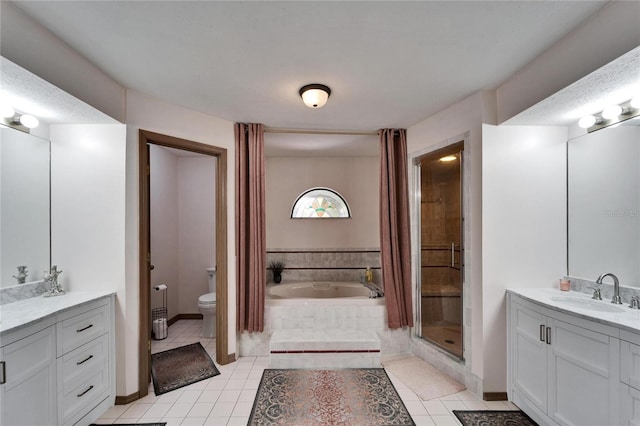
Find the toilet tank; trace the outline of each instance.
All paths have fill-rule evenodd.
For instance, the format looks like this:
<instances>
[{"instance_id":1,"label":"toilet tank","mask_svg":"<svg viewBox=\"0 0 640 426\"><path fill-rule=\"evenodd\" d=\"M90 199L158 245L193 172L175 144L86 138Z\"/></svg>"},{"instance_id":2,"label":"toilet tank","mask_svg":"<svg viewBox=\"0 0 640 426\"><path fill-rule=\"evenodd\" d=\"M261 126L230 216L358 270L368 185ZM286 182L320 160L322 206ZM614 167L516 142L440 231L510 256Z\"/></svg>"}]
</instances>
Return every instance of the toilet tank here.
<instances>
[{"instance_id":1,"label":"toilet tank","mask_svg":"<svg viewBox=\"0 0 640 426\"><path fill-rule=\"evenodd\" d=\"M216 290L216 267L214 266L215 267L207 268L209 293L210 292L215 292Z\"/></svg>"}]
</instances>

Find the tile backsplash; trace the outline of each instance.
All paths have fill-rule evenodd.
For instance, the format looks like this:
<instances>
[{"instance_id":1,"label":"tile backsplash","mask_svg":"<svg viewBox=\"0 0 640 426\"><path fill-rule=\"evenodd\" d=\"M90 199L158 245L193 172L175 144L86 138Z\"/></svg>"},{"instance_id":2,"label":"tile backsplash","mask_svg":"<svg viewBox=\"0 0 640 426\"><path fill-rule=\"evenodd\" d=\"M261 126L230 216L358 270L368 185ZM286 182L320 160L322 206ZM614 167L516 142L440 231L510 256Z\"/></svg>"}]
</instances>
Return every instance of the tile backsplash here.
<instances>
[{"instance_id":1,"label":"tile backsplash","mask_svg":"<svg viewBox=\"0 0 640 426\"><path fill-rule=\"evenodd\" d=\"M0 305L14 302L33 297L39 296L44 293L49 289L49 284L44 281L37 281L32 283L20 284L13 286L0 288Z\"/></svg>"},{"instance_id":2,"label":"tile backsplash","mask_svg":"<svg viewBox=\"0 0 640 426\"><path fill-rule=\"evenodd\" d=\"M299 281L337 281L358 282L368 266L373 270L374 282L381 283L380 266L380 248L358 248L354 249L267 249L267 266L271 261L278 260L284 262L285 266L282 276L284 282ZM267 282L272 282L272 275L268 271Z\"/></svg>"},{"instance_id":3,"label":"tile backsplash","mask_svg":"<svg viewBox=\"0 0 640 426\"><path fill-rule=\"evenodd\" d=\"M593 295L593 289L597 287L601 288L601 295L603 300L611 300L613 296L613 284L606 282L600 285L596 284L595 281L588 280L575 277L568 276L564 278L571 280L571 290ZM621 286L620 287L620 295L623 303L628 305L632 296L640 296L640 288Z\"/></svg>"}]
</instances>

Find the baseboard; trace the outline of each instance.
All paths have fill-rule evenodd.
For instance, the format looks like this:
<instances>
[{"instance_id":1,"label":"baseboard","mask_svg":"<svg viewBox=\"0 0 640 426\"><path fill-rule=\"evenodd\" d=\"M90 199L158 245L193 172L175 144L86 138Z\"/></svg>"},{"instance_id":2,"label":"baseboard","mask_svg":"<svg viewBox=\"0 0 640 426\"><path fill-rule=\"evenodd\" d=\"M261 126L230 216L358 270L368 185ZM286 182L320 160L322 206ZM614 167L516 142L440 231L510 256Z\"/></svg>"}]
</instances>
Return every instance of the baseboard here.
<instances>
[{"instance_id":1,"label":"baseboard","mask_svg":"<svg viewBox=\"0 0 640 426\"><path fill-rule=\"evenodd\" d=\"M216 362L221 365L225 365L236 361L236 358L235 353L231 353L233 354L228 354L224 356L217 357Z\"/></svg>"},{"instance_id":2,"label":"baseboard","mask_svg":"<svg viewBox=\"0 0 640 426\"><path fill-rule=\"evenodd\" d=\"M488 401L506 401L508 400L508 396L506 392L484 392L483 395L483 400Z\"/></svg>"},{"instance_id":3,"label":"baseboard","mask_svg":"<svg viewBox=\"0 0 640 426\"><path fill-rule=\"evenodd\" d=\"M178 314L168 320L167 324L170 326L176 322L183 319L203 319L203 315L199 313L190 313L186 314L182 313L184 314Z\"/></svg>"},{"instance_id":4,"label":"baseboard","mask_svg":"<svg viewBox=\"0 0 640 426\"><path fill-rule=\"evenodd\" d=\"M139 399L140 398L139 393L140 392L135 392L135 393L125 396L116 396L115 401L115 405L126 405L131 403Z\"/></svg>"}]
</instances>

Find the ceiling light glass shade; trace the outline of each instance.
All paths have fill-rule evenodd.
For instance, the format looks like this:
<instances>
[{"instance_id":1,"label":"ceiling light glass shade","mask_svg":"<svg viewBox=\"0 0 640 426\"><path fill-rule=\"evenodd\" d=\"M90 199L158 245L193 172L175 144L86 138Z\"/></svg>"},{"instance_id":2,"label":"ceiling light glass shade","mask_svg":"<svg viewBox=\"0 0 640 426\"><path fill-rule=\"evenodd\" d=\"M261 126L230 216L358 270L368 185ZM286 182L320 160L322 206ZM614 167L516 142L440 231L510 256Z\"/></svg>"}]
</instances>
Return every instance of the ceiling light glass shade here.
<instances>
[{"instance_id":1,"label":"ceiling light glass shade","mask_svg":"<svg viewBox=\"0 0 640 426\"><path fill-rule=\"evenodd\" d=\"M448 155L450 156L445 156L439 159L439 161L444 162L451 162L456 160L458 158L454 155Z\"/></svg>"},{"instance_id":2,"label":"ceiling light glass shade","mask_svg":"<svg viewBox=\"0 0 640 426\"><path fill-rule=\"evenodd\" d=\"M0 104L0 114L1 114L3 118L13 118L15 114L15 110L10 106L5 104Z\"/></svg>"},{"instance_id":3,"label":"ceiling light glass shade","mask_svg":"<svg viewBox=\"0 0 640 426\"><path fill-rule=\"evenodd\" d=\"M302 87L299 91L300 96L302 97L303 101L308 107L313 108L320 108L326 104L331 93L330 88L324 85L320 84L310 84Z\"/></svg>"},{"instance_id":4,"label":"ceiling light glass shade","mask_svg":"<svg viewBox=\"0 0 640 426\"><path fill-rule=\"evenodd\" d=\"M610 120L616 118L622 114L623 110L621 106L617 105L613 105L604 109L602 113L602 117L607 120Z\"/></svg>"},{"instance_id":5,"label":"ceiling light glass shade","mask_svg":"<svg viewBox=\"0 0 640 426\"><path fill-rule=\"evenodd\" d=\"M588 115L581 118L578 123L579 127L586 129L596 124L597 120L595 116L591 115Z\"/></svg>"},{"instance_id":6,"label":"ceiling light glass shade","mask_svg":"<svg viewBox=\"0 0 640 426\"><path fill-rule=\"evenodd\" d=\"M29 114L25 114L20 117L20 124L30 129L38 127L39 123L39 120L34 116Z\"/></svg>"}]
</instances>

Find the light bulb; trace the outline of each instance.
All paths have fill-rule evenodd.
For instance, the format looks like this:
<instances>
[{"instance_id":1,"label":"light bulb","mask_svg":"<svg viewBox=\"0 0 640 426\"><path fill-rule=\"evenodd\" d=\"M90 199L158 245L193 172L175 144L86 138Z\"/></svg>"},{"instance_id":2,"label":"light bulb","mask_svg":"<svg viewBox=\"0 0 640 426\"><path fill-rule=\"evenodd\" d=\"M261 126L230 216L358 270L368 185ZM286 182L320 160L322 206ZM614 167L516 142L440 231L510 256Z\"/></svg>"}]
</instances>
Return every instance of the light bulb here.
<instances>
[{"instance_id":1,"label":"light bulb","mask_svg":"<svg viewBox=\"0 0 640 426\"><path fill-rule=\"evenodd\" d=\"M633 98L632 98L630 102L630 106L633 108L640 109L640 95L638 95Z\"/></svg>"},{"instance_id":2,"label":"light bulb","mask_svg":"<svg viewBox=\"0 0 640 426\"><path fill-rule=\"evenodd\" d=\"M618 105L613 105L604 109L602 113L602 117L607 120L609 120L614 119L621 115L623 111L622 107Z\"/></svg>"},{"instance_id":3,"label":"light bulb","mask_svg":"<svg viewBox=\"0 0 640 426\"><path fill-rule=\"evenodd\" d=\"M324 106L328 99L328 94L320 89L310 89L303 93L302 97L305 104L310 107L314 108L318 108Z\"/></svg>"},{"instance_id":4,"label":"light bulb","mask_svg":"<svg viewBox=\"0 0 640 426\"><path fill-rule=\"evenodd\" d=\"M0 104L0 114L1 114L3 118L13 118L15 114L15 110L10 106L5 104Z\"/></svg>"},{"instance_id":5,"label":"light bulb","mask_svg":"<svg viewBox=\"0 0 640 426\"><path fill-rule=\"evenodd\" d=\"M39 125L39 121L35 116L28 114L24 114L19 119L21 124L26 127L30 129L35 128Z\"/></svg>"},{"instance_id":6,"label":"light bulb","mask_svg":"<svg viewBox=\"0 0 640 426\"><path fill-rule=\"evenodd\" d=\"M588 115L581 118L578 123L579 127L586 129L591 127L596 124L597 120L595 116L591 115Z\"/></svg>"}]
</instances>

